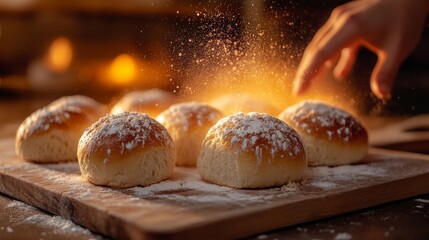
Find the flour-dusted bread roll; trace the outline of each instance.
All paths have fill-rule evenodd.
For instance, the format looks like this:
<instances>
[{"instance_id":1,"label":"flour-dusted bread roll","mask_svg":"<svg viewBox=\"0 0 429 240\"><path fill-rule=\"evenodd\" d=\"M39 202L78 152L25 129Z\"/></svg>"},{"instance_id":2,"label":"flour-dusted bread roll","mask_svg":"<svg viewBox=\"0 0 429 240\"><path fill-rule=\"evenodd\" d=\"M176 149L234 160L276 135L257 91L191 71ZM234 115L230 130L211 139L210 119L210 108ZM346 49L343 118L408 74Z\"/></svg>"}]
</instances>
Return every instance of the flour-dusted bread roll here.
<instances>
[{"instance_id":1,"label":"flour-dusted bread roll","mask_svg":"<svg viewBox=\"0 0 429 240\"><path fill-rule=\"evenodd\" d=\"M98 185L102 185L119 188L131 187L140 185L145 186L156 183L168 178L172 175L175 163L176 155L173 141L165 128L159 123L146 114L126 112L114 115L108 115L102 118L86 130L79 141L78 152L78 159L82 176L91 183Z\"/></svg>"},{"instance_id":2,"label":"flour-dusted bread roll","mask_svg":"<svg viewBox=\"0 0 429 240\"><path fill-rule=\"evenodd\" d=\"M161 124L165 126L167 130L170 134L176 146L177 152L177 158L176 165L178 166L195 167L196 165L202 142L208 131L222 116L221 112L207 104L194 102L187 102L173 105L158 116L157 119Z\"/></svg>"},{"instance_id":3,"label":"flour-dusted bread roll","mask_svg":"<svg viewBox=\"0 0 429 240\"><path fill-rule=\"evenodd\" d=\"M154 118L160 113L166 109L171 105L177 102L177 97L173 94L167 91L160 89L154 89L139 91L134 91L127 94L120 99L113 107L111 111L112 114L115 114L123 112L136 112L145 113Z\"/></svg>"},{"instance_id":4,"label":"flour-dusted bread roll","mask_svg":"<svg viewBox=\"0 0 429 240\"><path fill-rule=\"evenodd\" d=\"M305 152L304 148L298 133L281 120L266 114L260 113L239 113L222 119L211 128L204 139L203 146L198 161L197 167L202 178L207 181L220 185L238 188L258 188L278 186L282 185L292 180L296 180L302 178L307 164Z\"/></svg>"},{"instance_id":5,"label":"flour-dusted bread roll","mask_svg":"<svg viewBox=\"0 0 429 240\"><path fill-rule=\"evenodd\" d=\"M226 115L231 115L240 112L248 113L249 112L257 112L266 113L272 115L277 115L280 111L278 108L268 101L252 95L248 94L225 94L227 95L222 95L210 101L210 105L211 105L220 110Z\"/></svg>"},{"instance_id":6,"label":"flour-dusted bread roll","mask_svg":"<svg viewBox=\"0 0 429 240\"><path fill-rule=\"evenodd\" d=\"M15 146L17 155L26 160L41 163L51 163L68 161L72 161L77 159L76 155L78 142L84 130L101 117L105 115L107 111L107 107L88 97L78 95L59 98L47 106L38 110L25 119L18 129L16 137L16 142Z\"/></svg>"},{"instance_id":7,"label":"flour-dusted bread roll","mask_svg":"<svg viewBox=\"0 0 429 240\"><path fill-rule=\"evenodd\" d=\"M300 133L303 140L307 155L307 159L310 166L316 166L321 165L332 166L355 163L360 161L367 154L368 148L368 139L367 132L363 126L350 114L338 108L319 101L304 101L288 108L279 115L279 118L287 123Z\"/></svg>"}]
</instances>

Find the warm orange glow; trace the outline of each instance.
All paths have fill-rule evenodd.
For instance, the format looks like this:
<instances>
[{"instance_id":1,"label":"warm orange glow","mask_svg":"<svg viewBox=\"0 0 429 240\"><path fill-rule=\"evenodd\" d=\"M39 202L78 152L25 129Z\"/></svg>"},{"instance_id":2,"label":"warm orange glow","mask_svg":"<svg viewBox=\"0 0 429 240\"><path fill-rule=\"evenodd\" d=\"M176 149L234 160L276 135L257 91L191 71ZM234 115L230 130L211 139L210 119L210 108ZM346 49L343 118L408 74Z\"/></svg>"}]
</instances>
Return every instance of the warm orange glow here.
<instances>
[{"instance_id":1,"label":"warm orange glow","mask_svg":"<svg viewBox=\"0 0 429 240\"><path fill-rule=\"evenodd\" d=\"M121 54L114 59L109 68L108 74L108 78L112 84L119 85L127 85L134 81L136 77L137 71L137 64L136 62L130 55L126 54Z\"/></svg>"},{"instance_id":2,"label":"warm orange glow","mask_svg":"<svg viewBox=\"0 0 429 240\"><path fill-rule=\"evenodd\" d=\"M66 70L70 65L71 64L73 55L72 46L70 42L67 38L61 37L56 39L52 42L52 43L48 51L46 58L47 64L50 69L54 71L61 72Z\"/></svg>"},{"instance_id":3,"label":"warm orange glow","mask_svg":"<svg viewBox=\"0 0 429 240\"><path fill-rule=\"evenodd\" d=\"M229 115L239 111L246 112L252 111L263 112L276 116L286 108L301 101L308 99L318 99L342 108L350 112L355 113L356 111L355 107L356 101L351 93L343 88L336 86L334 82L328 80L319 82L320 88L314 89L304 96L300 97L296 97L292 95L291 86L293 74L289 72L285 74L284 69L276 69L272 63L259 61L257 66L253 63L250 67L247 63L243 63L243 68L238 77L234 79L229 72L218 71L218 75L211 76L202 87L201 80L205 77L200 75L195 82L192 83L193 97L208 103ZM270 71L261 71L260 69L267 69ZM330 88L330 91L325 90Z\"/></svg>"},{"instance_id":4,"label":"warm orange glow","mask_svg":"<svg viewBox=\"0 0 429 240\"><path fill-rule=\"evenodd\" d=\"M239 74L235 75L229 71L218 71L217 75L205 77L204 75L199 75L194 82L191 83L194 92L193 97L205 102L207 102L221 110L228 115L238 111L247 112L253 111L260 112L265 112L275 116L287 106L291 105L295 100L290 94L290 77L284 75L283 69L275 69L268 63L264 63L260 61L258 66L248 64L245 62L241 63L243 68L238 69ZM261 69L268 69L271 71L261 71ZM204 86L201 82L205 82Z\"/></svg>"}]
</instances>

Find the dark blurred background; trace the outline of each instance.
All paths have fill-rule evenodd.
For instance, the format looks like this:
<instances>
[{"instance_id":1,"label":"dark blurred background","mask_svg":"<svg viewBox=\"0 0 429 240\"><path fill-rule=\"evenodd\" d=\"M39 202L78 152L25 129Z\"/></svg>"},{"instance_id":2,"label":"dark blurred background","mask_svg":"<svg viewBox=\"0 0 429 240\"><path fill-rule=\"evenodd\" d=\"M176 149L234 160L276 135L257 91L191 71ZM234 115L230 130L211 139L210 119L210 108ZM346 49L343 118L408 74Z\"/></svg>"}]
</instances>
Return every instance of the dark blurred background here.
<instances>
[{"instance_id":1,"label":"dark blurred background","mask_svg":"<svg viewBox=\"0 0 429 240\"><path fill-rule=\"evenodd\" d=\"M289 84L304 49L316 31L326 20L333 8L348 1L264 1L260 0L226 1L161 0L153 1L126 0L122 1L106 0L85 1L81 0L1 0L0 5L0 101L7 101L34 98L54 98L67 94L87 94L107 103L127 91L157 87L167 89L178 94L187 94L189 79L200 79L204 75L208 79L227 68L237 75L249 68L249 64L236 64L252 55L251 68L269 72L270 77ZM403 65L397 79L393 99L387 102L378 101L371 95L368 80L377 58L369 51L361 50L357 64L347 82L342 84L352 91L350 101L354 101L360 112L377 115L410 115L429 112L429 30L426 26L423 37L418 47ZM269 67L257 68L258 61L275 62L277 72L273 74ZM284 95L289 95L289 87L282 90ZM328 82L338 84L328 76Z\"/></svg>"}]
</instances>

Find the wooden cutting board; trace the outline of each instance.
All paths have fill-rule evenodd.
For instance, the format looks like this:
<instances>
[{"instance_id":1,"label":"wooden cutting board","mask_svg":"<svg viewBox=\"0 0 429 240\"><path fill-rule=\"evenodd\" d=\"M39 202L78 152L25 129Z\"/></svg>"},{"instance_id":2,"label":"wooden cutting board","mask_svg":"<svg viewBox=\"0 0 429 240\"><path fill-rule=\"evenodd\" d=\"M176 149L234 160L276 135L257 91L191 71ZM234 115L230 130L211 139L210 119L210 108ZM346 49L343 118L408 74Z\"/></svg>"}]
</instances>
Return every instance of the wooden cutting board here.
<instances>
[{"instance_id":1,"label":"wooden cutting board","mask_svg":"<svg viewBox=\"0 0 429 240\"><path fill-rule=\"evenodd\" d=\"M319 219L429 192L429 157L422 155L373 149L362 164L330 168L326 167L309 168L306 174L306 179L298 183L290 183L281 187L258 190L237 190L207 183L201 180L195 169L177 168L171 180L149 186L118 190L91 185L81 180L78 163L49 164L41 165L24 162L14 155L14 138L12 134L0 139L0 191L12 197L55 214L60 215L92 230L117 239L215 239L238 238L304 222Z\"/></svg>"}]
</instances>

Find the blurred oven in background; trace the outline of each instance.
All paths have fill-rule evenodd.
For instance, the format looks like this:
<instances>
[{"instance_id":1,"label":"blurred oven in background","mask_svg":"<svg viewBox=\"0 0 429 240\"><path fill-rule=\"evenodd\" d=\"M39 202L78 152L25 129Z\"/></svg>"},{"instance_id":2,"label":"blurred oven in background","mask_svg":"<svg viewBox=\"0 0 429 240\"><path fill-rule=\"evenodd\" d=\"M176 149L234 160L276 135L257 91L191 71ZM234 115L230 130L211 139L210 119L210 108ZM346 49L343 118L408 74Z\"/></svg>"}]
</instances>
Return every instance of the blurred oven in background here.
<instances>
[{"instance_id":1,"label":"blurred oven in background","mask_svg":"<svg viewBox=\"0 0 429 240\"><path fill-rule=\"evenodd\" d=\"M128 91L156 87L170 90L178 94L196 94L207 91L203 86L217 84L222 87L224 82L238 82L229 87L232 92L249 82L255 81L254 87L259 88L259 82L267 82L276 90L270 95L289 96L291 79L305 47L319 27L325 22L333 8L348 1L276 1L272 0L214 1L170 0L144 1L132 0L120 1L108 0L104 1L4 0L0 2L0 99L43 98L52 99L65 94L87 94L107 103ZM428 101L429 83L428 75L429 49L428 32L426 28L421 43L411 57L407 60L399 74L393 101L381 104L371 96L367 82L376 59L374 55L363 50L353 74L346 83L338 83L329 76L329 82L320 91L332 90L332 95L341 95L341 88L348 88L347 97L352 95L353 104L361 112L411 114L429 111ZM343 85L339 90L331 86ZM345 96L338 96L338 101Z\"/></svg>"},{"instance_id":2,"label":"blurred oven in background","mask_svg":"<svg viewBox=\"0 0 429 240\"><path fill-rule=\"evenodd\" d=\"M38 93L59 95L80 92L118 91L127 88L147 88L156 86L168 89L171 76L169 65L170 57L167 49L169 38L173 38L177 19L192 14L195 10L185 1L172 2L168 1L78 1L7 0L0 2L0 72L3 83L3 91L14 90L25 93Z\"/></svg>"}]
</instances>

